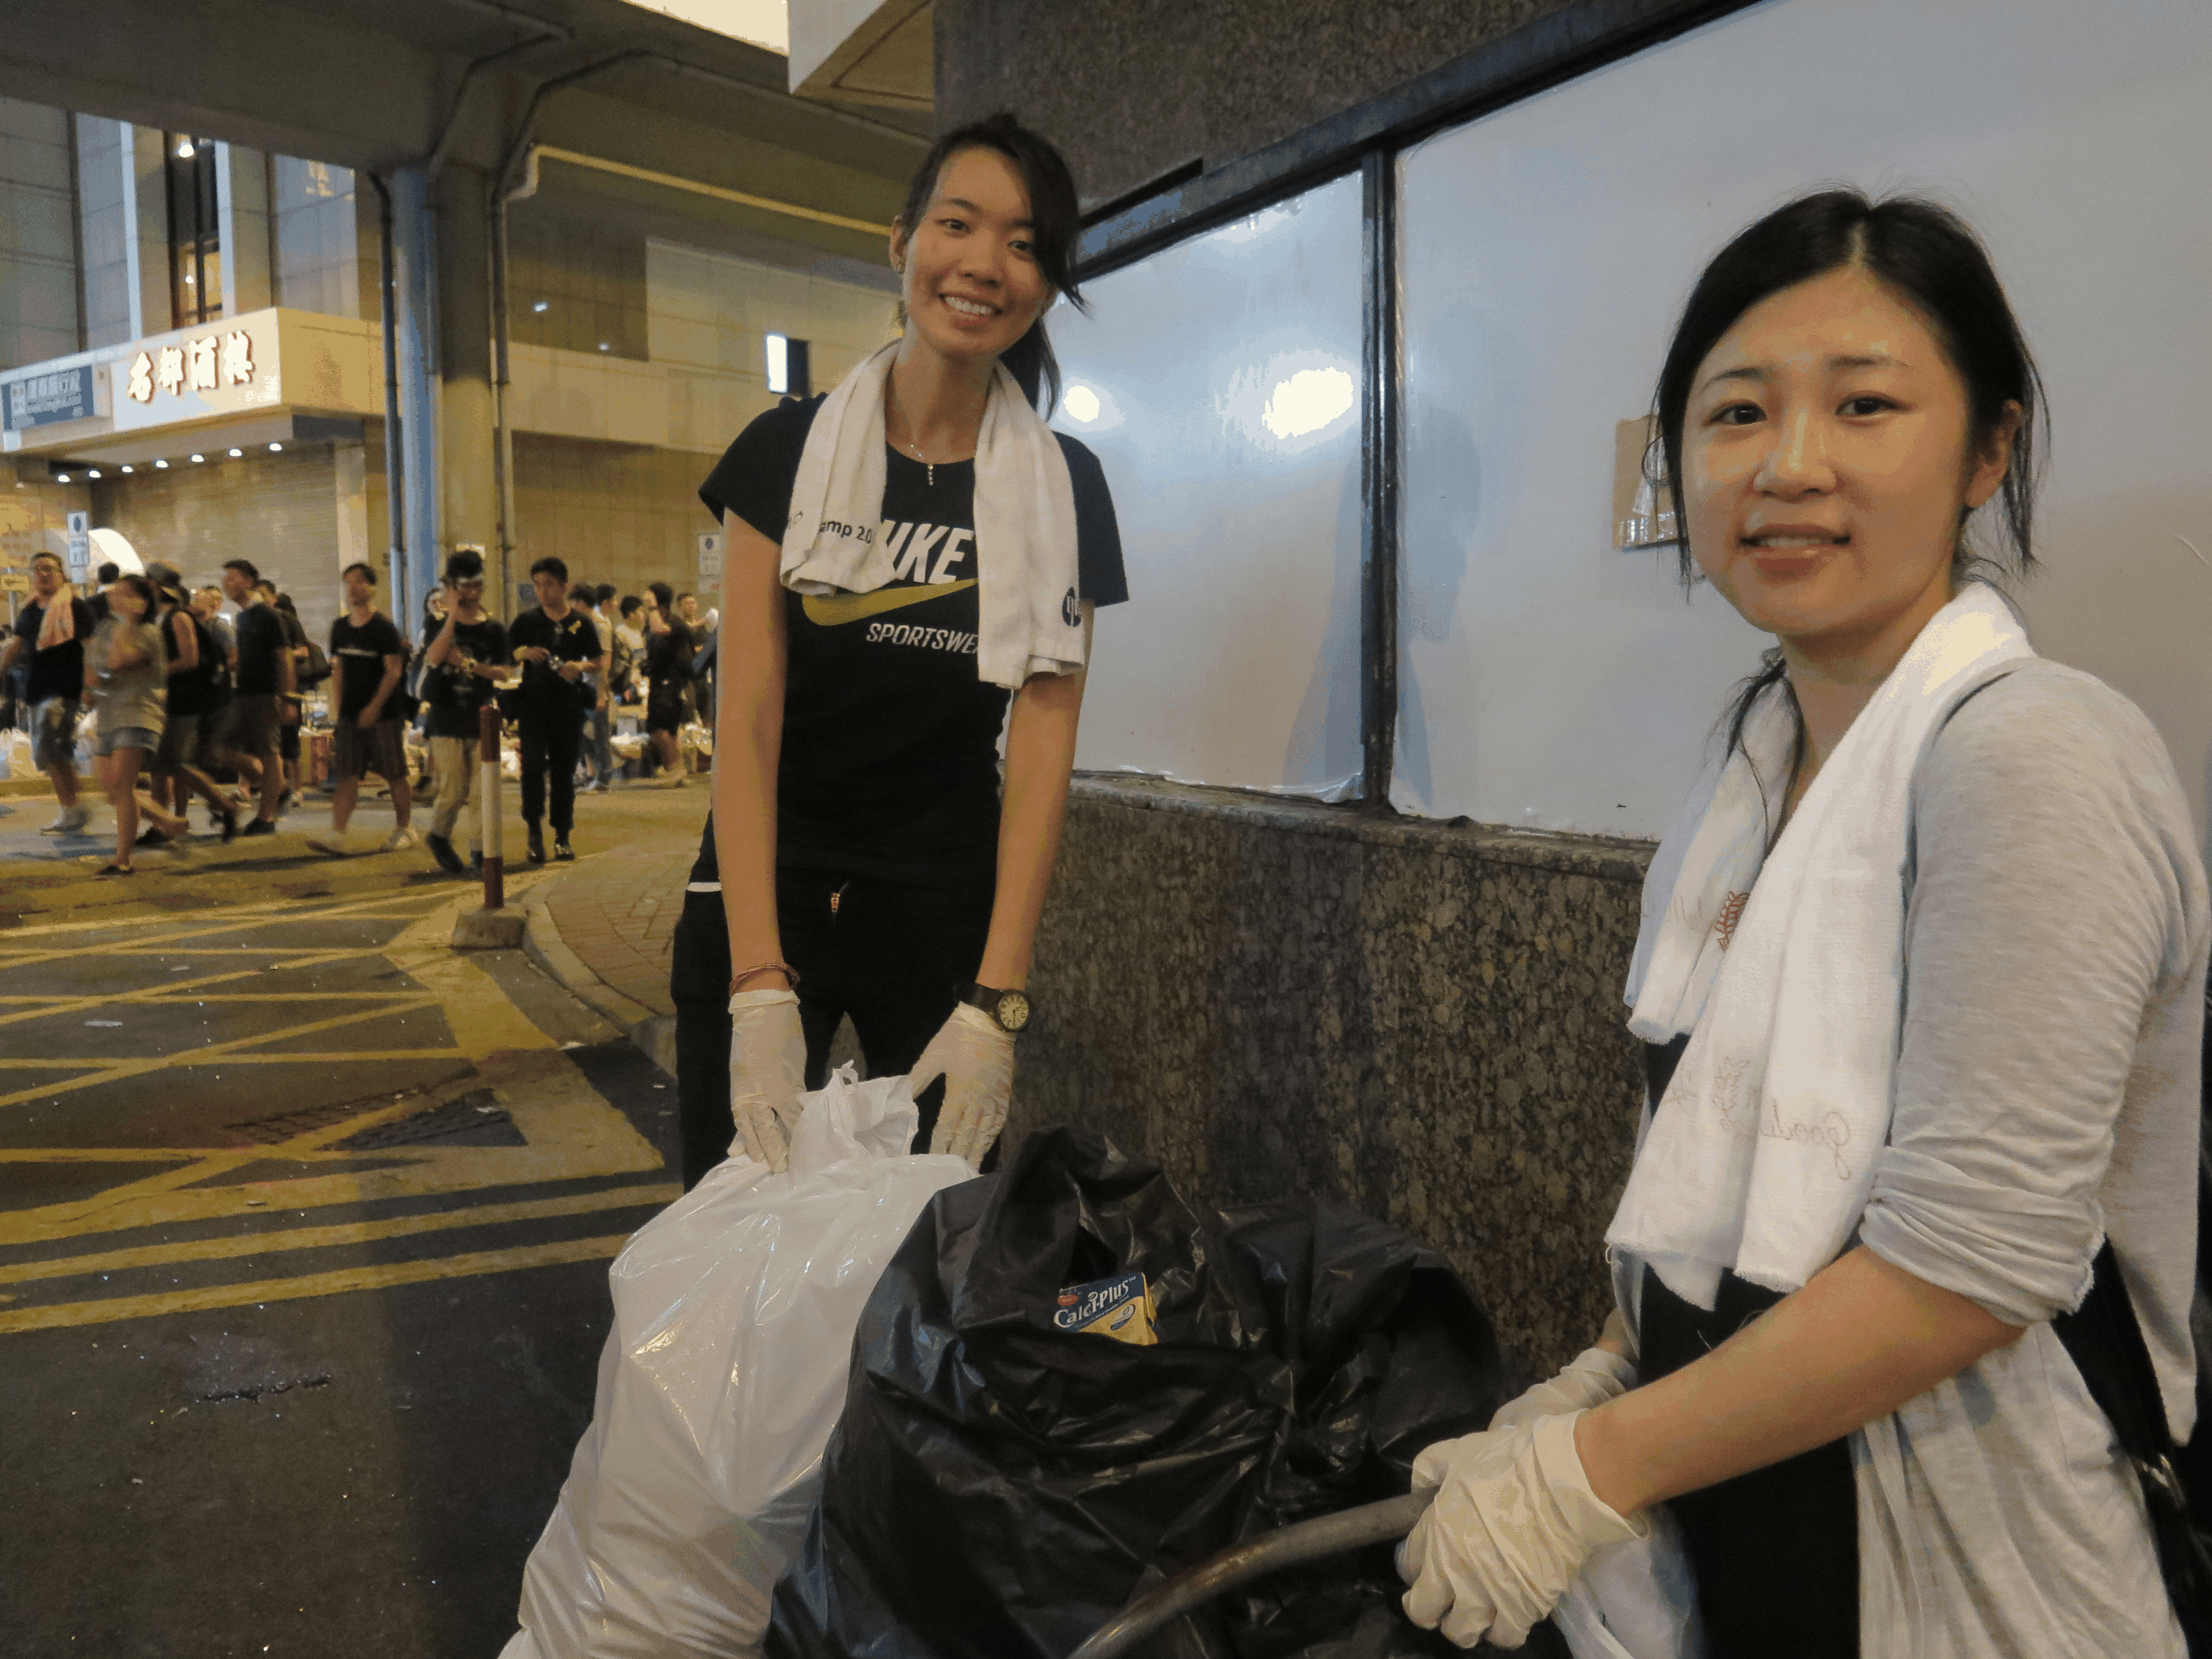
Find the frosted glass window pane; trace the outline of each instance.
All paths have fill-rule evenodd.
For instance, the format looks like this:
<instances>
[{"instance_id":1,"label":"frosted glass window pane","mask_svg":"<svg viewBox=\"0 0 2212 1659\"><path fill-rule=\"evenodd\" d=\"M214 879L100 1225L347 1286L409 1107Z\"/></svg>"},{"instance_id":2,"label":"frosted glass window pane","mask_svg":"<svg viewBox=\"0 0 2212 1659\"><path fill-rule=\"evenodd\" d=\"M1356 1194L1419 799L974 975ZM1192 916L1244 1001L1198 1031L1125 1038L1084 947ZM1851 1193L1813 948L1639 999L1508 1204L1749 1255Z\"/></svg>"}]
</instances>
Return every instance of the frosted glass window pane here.
<instances>
[{"instance_id":1,"label":"frosted glass window pane","mask_svg":"<svg viewBox=\"0 0 2212 1659\"><path fill-rule=\"evenodd\" d=\"M1061 307L1051 323L1067 387L1054 425L1086 442L1101 458L1120 520L1132 600L1100 614L1077 756L1078 767L1338 798L1356 792L1361 760L1358 724L1361 289L1359 181L1354 176L1187 241L1086 286L1090 318Z\"/></svg>"},{"instance_id":2,"label":"frosted glass window pane","mask_svg":"<svg viewBox=\"0 0 2212 1659\"><path fill-rule=\"evenodd\" d=\"M2202 822L2212 734L2202 644L2212 619L2212 575L2181 538L2212 555L2196 527L2212 521L2211 331L2203 326L2202 272L2212 268L2212 200L2197 179L2212 125L2212 7L2159 7L2141 28L2113 27L2108 10L2056 0L1774 0L1431 139L1403 158L1401 223L1407 378L1401 721L1393 799L1403 810L1547 828L1647 836L1663 831L1726 694L1768 643L1705 589L1685 606L1668 556L1617 553L1608 544L1614 423L1644 413L1679 309L1702 265L1736 230L1786 199L1832 181L1934 195L1960 211L1987 241L2047 383L2055 438L2036 528L2043 571L2021 594L2039 649L2095 672L2140 702L2163 732Z\"/></svg>"}]
</instances>

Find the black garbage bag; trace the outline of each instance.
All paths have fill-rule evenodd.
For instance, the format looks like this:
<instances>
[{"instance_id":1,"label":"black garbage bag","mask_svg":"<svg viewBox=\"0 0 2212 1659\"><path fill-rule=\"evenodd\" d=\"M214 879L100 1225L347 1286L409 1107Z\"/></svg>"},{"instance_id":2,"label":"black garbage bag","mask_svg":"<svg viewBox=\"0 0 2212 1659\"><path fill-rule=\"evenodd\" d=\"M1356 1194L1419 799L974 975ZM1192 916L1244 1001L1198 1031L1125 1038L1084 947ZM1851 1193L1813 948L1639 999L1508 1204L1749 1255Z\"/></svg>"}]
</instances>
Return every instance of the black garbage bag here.
<instances>
[{"instance_id":1,"label":"black garbage bag","mask_svg":"<svg viewBox=\"0 0 2212 1659\"><path fill-rule=\"evenodd\" d=\"M1343 1207L1304 1197L1201 1217L1186 1206L1164 1175L1092 1132L1060 1127L1030 1136L1010 1169L939 1193L880 1279L857 1330L845 1409L826 1450L820 1500L799 1554L775 1589L766 1652L778 1659L1060 1659L1121 1608L1135 1589L1259 1532L1407 1492L1413 1458L1431 1441L1483 1428L1508 1389L1491 1325L1443 1259L1395 1229ZM1273 1659L1351 1635L1364 1614L1401 1595L1387 1545L1272 1582L1214 1609L1206 1647L1246 1659ZM1060 1289L1130 1272L1145 1274L1158 1345L1144 1347L1054 1324Z\"/></svg>"}]
</instances>

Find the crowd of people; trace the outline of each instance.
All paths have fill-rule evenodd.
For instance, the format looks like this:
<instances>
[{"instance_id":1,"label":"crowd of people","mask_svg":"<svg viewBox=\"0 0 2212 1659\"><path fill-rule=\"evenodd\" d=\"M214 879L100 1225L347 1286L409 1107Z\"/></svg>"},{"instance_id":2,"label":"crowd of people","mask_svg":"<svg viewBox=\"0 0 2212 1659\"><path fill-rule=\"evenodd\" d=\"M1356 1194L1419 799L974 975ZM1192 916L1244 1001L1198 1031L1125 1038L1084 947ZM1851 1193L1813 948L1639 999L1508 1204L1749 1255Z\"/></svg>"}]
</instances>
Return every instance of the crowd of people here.
<instances>
[{"instance_id":1,"label":"crowd of people","mask_svg":"<svg viewBox=\"0 0 2212 1659\"><path fill-rule=\"evenodd\" d=\"M537 605L506 624L484 610L482 556L454 553L428 602L416 647L377 605L378 572L357 561L340 574L344 608L331 625L326 650L310 642L293 601L243 557L223 562L219 584L187 590L174 568L156 562L137 573L102 565L86 593L76 592L58 556L43 552L33 561L32 590L0 649L0 692L29 738L33 763L52 783L59 809L46 834L80 836L91 828L79 781L78 743L88 739L97 781L114 814L115 848L100 874L133 875L136 848L175 842L192 834L185 808L198 796L221 840L271 835L301 792L301 755L307 695L328 682L330 830L307 842L326 854L356 850L348 835L364 780L374 775L396 819L380 850L424 847L447 873L481 871L482 833L472 805L482 709L494 702L520 738L522 805L529 861L552 860L572 860L574 797L617 787L616 709L642 704L646 770L684 781L681 729L711 714L714 614L662 582L626 597L609 584L572 583L563 561L541 557L530 568ZM428 769L418 777L408 757L408 726L420 731ZM427 796L432 813L428 834L416 834L413 806Z\"/></svg>"}]
</instances>

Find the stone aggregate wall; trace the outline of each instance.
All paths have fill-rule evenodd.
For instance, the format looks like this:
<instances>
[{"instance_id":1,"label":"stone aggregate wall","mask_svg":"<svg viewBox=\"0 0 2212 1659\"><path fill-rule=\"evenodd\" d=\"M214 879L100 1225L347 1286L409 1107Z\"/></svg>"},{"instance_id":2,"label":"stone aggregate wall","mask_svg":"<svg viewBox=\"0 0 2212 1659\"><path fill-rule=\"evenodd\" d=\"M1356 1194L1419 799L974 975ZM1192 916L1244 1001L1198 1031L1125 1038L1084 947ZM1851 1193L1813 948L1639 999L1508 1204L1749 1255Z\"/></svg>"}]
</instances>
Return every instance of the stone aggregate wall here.
<instances>
[{"instance_id":1,"label":"stone aggregate wall","mask_svg":"<svg viewBox=\"0 0 2212 1659\"><path fill-rule=\"evenodd\" d=\"M1627 1174L1642 1083L1620 998L1650 844L1368 817L1352 809L1135 780L1085 777L1075 781L1061 857L1030 976L1039 1018L1022 1044L1009 1139L1052 1122L1086 1123L1165 1166L1193 1201L1224 1206L1310 1190L1387 1218L1446 1254L1497 1322L1501 1336L1531 1369L1562 1364L1594 1336L1610 1304L1601 1239Z\"/></svg>"},{"instance_id":2,"label":"stone aggregate wall","mask_svg":"<svg viewBox=\"0 0 2212 1659\"><path fill-rule=\"evenodd\" d=\"M936 112L939 131L1008 108L1060 146L1073 168L1086 208L1121 196L1196 158L1212 171L1394 88L1563 7L1568 0L1395 0L1385 5L1348 0L1092 0L1088 3L1037 4L1036 0L935 0Z\"/></svg>"}]
</instances>

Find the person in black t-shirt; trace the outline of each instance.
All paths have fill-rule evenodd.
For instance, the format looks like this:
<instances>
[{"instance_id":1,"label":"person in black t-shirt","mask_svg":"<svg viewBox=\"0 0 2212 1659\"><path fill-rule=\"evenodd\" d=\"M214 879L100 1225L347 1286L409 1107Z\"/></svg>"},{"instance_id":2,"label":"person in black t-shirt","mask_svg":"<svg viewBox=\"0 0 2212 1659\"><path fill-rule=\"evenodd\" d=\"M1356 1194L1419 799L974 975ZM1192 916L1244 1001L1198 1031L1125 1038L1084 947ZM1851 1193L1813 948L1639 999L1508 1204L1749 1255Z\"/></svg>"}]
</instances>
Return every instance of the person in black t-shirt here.
<instances>
[{"instance_id":1,"label":"person in black t-shirt","mask_svg":"<svg viewBox=\"0 0 2212 1659\"><path fill-rule=\"evenodd\" d=\"M576 775L586 713L598 696L592 674L604 674L605 659L598 627L588 613L568 604L565 562L548 556L532 563L530 574L541 608L518 617L510 629L510 645L523 669L516 709L521 753L521 811L526 824L528 860L536 865L545 860L541 818L546 807L547 773L550 769L550 814L556 860L569 860L576 856L570 845Z\"/></svg>"},{"instance_id":2,"label":"person in black t-shirt","mask_svg":"<svg viewBox=\"0 0 2212 1659\"><path fill-rule=\"evenodd\" d=\"M483 611L483 568L480 555L464 550L449 556L445 581L449 607L445 623L426 651L430 709L428 730L437 790L431 829L423 839L441 866L449 873L460 873L465 867L452 844L451 836L470 799L477 768L481 708L495 699L497 684L507 678L510 650L503 625ZM481 860L482 803L467 832L471 864Z\"/></svg>"},{"instance_id":3,"label":"person in black t-shirt","mask_svg":"<svg viewBox=\"0 0 2212 1659\"><path fill-rule=\"evenodd\" d=\"M673 608L673 589L663 581L648 584L653 603L644 615L648 685L645 727L662 768L674 771L678 787L684 781L678 732L685 722L684 695L690 681L695 647L690 629Z\"/></svg>"},{"instance_id":4,"label":"person in black t-shirt","mask_svg":"<svg viewBox=\"0 0 2212 1659\"><path fill-rule=\"evenodd\" d=\"M76 733L84 678L83 649L97 623L90 605L70 592L62 561L52 553L40 552L32 561L33 601L21 610L0 659L0 672L23 659L29 663L23 701L29 710L34 763L52 780L61 811L45 833L75 835L87 828L89 812L78 800L75 755Z\"/></svg>"},{"instance_id":5,"label":"person in black t-shirt","mask_svg":"<svg viewBox=\"0 0 2212 1659\"><path fill-rule=\"evenodd\" d=\"M394 623L374 606L374 571L368 563L356 562L341 574L348 611L333 621L328 653L337 682L331 765L335 776L331 832L328 838L310 838L309 846L341 855L350 850L345 840L362 779L373 771L387 783L394 806L397 828L383 841L381 851L400 850L417 843L411 828L411 794L396 697L406 660L405 646Z\"/></svg>"},{"instance_id":6,"label":"person in black t-shirt","mask_svg":"<svg viewBox=\"0 0 2212 1659\"><path fill-rule=\"evenodd\" d=\"M234 559L222 565L222 583L226 598L240 608L234 628L234 694L227 708L217 747L223 759L246 780L259 784L259 811L240 834L250 836L273 835L284 783L279 736L279 697L291 696L296 689L295 662L281 614L258 598L258 571L248 560Z\"/></svg>"},{"instance_id":7,"label":"person in black t-shirt","mask_svg":"<svg viewBox=\"0 0 2212 1659\"><path fill-rule=\"evenodd\" d=\"M1053 367L1042 319L1057 293L1072 294L1077 198L1064 163L1042 139L1002 116L939 138L915 178L890 242L906 327L883 393L885 447L879 544L898 552L891 580L868 592L801 594L781 585L781 550L799 463L823 400L787 401L749 425L700 490L726 530L718 652L722 704L711 817L673 942L681 1140L687 1186L735 1146L780 1167L801 1081L820 1086L833 1032L849 1014L872 1076L910 1073L921 1088L916 1145L986 1162L1006 1108L1032 946L1060 837L1084 674L1032 674L1017 692L980 678L975 457L1002 362L1033 404ZM1074 495L1079 587L1064 609L1088 643L1091 608L1127 599L1112 503L1097 460L1077 441L1058 438ZM1006 732L1003 793L997 746Z\"/></svg>"},{"instance_id":8,"label":"person in black t-shirt","mask_svg":"<svg viewBox=\"0 0 2212 1659\"><path fill-rule=\"evenodd\" d=\"M156 591L156 623L166 649L166 718L158 747L149 761L155 803L184 816L192 793L203 795L226 842L236 836L239 801L224 793L201 764L208 721L215 707L212 689L224 669L219 644L187 605L176 570L160 562L148 566L146 574ZM157 841L166 838L157 828L146 832Z\"/></svg>"}]
</instances>

